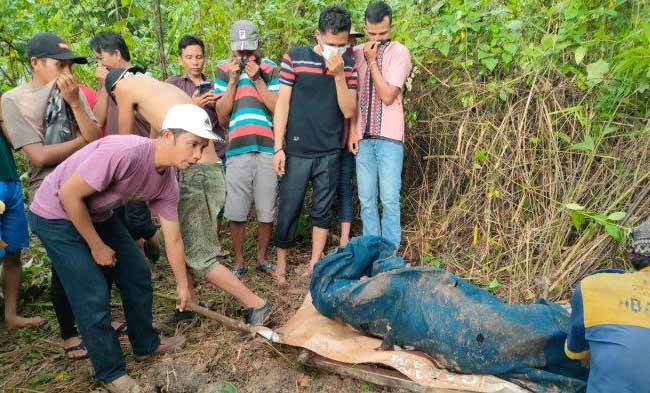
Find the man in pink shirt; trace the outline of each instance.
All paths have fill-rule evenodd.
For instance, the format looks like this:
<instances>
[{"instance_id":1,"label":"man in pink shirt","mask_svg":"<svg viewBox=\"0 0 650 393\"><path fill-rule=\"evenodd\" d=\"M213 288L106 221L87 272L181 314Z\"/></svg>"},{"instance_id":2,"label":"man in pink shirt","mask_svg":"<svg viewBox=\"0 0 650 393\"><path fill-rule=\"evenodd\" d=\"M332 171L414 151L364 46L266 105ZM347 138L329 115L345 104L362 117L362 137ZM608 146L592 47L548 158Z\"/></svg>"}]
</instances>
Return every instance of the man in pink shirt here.
<instances>
[{"instance_id":1,"label":"man in pink shirt","mask_svg":"<svg viewBox=\"0 0 650 393\"><path fill-rule=\"evenodd\" d=\"M129 392L138 384L128 376L117 333L111 327L110 299L105 275L110 275L119 288L128 326L128 334L134 354L141 356L169 351L183 344L184 338L179 336L161 341L152 324L152 303L153 293L149 268L123 223L113 214L113 210L128 201L137 200L145 202L160 218L168 258L176 279L180 308L184 308L191 298L184 257L184 248L179 227L177 210L179 195L176 170L188 168L199 160L209 140L215 139L207 112L194 104L172 106L162 124L162 135L156 140L133 135L115 135L106 137L87 145L60 164L43 182L31 203L29 218L33 231L42 241L65 289L98 380L111 392Z\"/></svg>"},{"instance_id":2,"label":"man in pink shirt","mask_svg":"<svg viewBox=\"0 0 650 393\"><path fill-rule=\"evenodd\" d=\"M356 155L356 169L363 227L363 235L371 235L382 236L399 248L401 238L400 205L401 176L403 159L404 119L402 89L411 69L411 60L409 50L400 43L390 40L392 25L392 8L381 0L369 4L365 12L365 22L366 32L369 42L355 47L355 64L359 74L358 110L348 142L349 150ZM382 216L380 221L377 200L379 196L382 204Z\"/></svg>"}]
</instances>

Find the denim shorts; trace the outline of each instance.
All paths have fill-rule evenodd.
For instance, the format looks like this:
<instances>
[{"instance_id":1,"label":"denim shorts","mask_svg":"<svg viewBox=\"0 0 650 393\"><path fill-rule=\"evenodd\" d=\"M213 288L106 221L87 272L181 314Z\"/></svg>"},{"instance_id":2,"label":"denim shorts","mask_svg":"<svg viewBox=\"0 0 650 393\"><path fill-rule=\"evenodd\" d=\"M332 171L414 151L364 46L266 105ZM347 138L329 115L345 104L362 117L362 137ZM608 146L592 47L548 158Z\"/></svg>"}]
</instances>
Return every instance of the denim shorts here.
<instances>
[{"instance_id":1,"label":"denim shorts","mask_svg":"<svg viewBox=\"0 0 650 393\"><path fill-rule=\"evenodd\" d=\"M5 207L4 212L0 214L0 254L0 258L4 257L6 253L16 253L29 246L29 233L25 213L22 189L20 181L0 181L0 200L4 203Z\"/></svg>"}]
</instances>

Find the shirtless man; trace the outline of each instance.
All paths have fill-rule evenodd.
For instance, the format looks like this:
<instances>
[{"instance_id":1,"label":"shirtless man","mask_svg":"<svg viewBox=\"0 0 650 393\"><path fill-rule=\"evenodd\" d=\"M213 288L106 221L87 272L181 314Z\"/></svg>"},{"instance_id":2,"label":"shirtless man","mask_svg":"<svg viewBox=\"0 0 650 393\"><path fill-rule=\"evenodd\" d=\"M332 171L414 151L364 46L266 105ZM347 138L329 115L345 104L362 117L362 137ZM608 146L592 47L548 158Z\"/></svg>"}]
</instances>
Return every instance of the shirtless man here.
<instances>
[{"instance_id":1,"label":"shirtless man","mask_svg":"<svg viewBox=\"0 0 650 393\"><path fill-rule=\"evenodd\" d=\"M234 296L247 309L246 316L247 323L255 325L262 324L270 315L272 305L249 290L229 269L219 263L218 250L214 241L217 235L213 224L208 216L212 215L216 219L219 210L205 212L204 204L188 204L181 201L181 208L188 205L197 211L179 211L180 215L188 219L181 219L181 227L185 221L185 227L182 232L185 243L186 263L195 277L206 278L210 283ZM153 127L156 132L161 129L163 120L169 108L181 104L192 104L192 99L182 90L177 87L142 74L134 74L122 69L115 69L110 71L106 79L106 91L118 102L120 130L129 130L134 118L134 110L138 111ZM183 186L190 183L182 180L188 176L195 176L205 182L221 181L221 187L216 183L213 188L223 188L223 175L217 180L206 177L202 171L220 161L211 142L205 150L195 166L188 168L181 173L181 183L180 198L191 196L192 191ZM192 228L188 228L188 222L192 222ZM201 221L193 223L193 218ZM207 206L208 211L213 207Z\"/></svg>"},{"instance_id":2,"label":"shirtless man","mask_svg":"<svg viewBox=\"0 0 650 393\"><path fill-rule=\"evenodd\" d=\"M161 128L165 115L171 107L181 104L193 104L192 99L181 89L136 71L135 67L127 69L115 68L110 71L105 80L105 86L110 99L114 99L118 105L118 121L120 134L130 134L135 122L135 110L150 123L156 136Z\"/></svg>"}]
</instances>

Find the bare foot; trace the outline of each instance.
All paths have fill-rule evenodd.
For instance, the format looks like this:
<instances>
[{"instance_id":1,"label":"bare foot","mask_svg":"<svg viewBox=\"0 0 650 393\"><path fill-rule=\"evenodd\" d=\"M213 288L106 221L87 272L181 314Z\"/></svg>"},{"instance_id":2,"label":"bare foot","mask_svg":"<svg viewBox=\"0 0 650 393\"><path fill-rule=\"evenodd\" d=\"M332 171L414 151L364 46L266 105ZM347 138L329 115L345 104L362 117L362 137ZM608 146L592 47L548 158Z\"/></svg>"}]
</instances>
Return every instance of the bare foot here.
<instances>
[{"instance_id":1,"label":"bare foot","mask_svg":"<svg viewBox=\"0 0 650 393\"><path fill-rule=\"evenodd\" d=\"M80 337L73 337L63 341L63 345L65 352L66 358L70 360L79 360L87 358L88 354L87 349L83 345L82 341Z\"/></svg>"},{"instance_id":2,"label":"bare foot","mask_svg":"<svg viewBox=\"0 0 650 393\"><path fill-rule=\"evenodd\" d=\"M27 318L19 316L15 316L13 317L7 317L6 320L7 326L12 329L26 328L30 328L37 327L43 325L47 320L39 316Z\"/></svg>"},{"instance_id":3,"label":"bare foot","mask_svg":"<svg viewBox=\"0 0 650 393\"><path fill-rule=\"evenodd\" d=\"M310 278L312 274L312 266L310 266L299 276L302 278Z\"/></svg>"},{"instance_id":4,"label":"bare foot","mask_svg":"<svg viewBox=\"0 0 650 393\"><path fill-rule=\"evenodd\" d=\"M282 287L287 286L286 275L285 273L274 273L276 272L272 273L272 276L278 286Z\"/></svg>"}]
</instances>

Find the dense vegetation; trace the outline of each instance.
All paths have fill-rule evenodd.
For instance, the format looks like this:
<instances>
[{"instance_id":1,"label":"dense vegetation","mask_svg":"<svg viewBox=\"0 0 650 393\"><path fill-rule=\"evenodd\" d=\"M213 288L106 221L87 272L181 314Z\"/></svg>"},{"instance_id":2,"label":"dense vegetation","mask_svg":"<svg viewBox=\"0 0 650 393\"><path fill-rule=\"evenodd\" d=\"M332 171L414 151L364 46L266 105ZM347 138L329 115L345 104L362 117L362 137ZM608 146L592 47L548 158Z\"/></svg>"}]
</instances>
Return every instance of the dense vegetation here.
<instances>
[{"instance_id":1,"label":"dense vegetation","mask_svg":"<svg viewBox=\"0 0 650 393\"><path fill-rule=\"evenodd\" d=\"M647 101L650 84L650 6L646 1L610 0L440 0L392 0L395 13L395 38L410 47L416 67L407 85L408 149L403 191L406 231L405 254L424 263L444 266L494 290L508 300L531 300L538 296L562 297L571 284L588 272L602 266L623 266L621 248L629 227L644 217L650 203L645 199L650 169L648 162ZM39 31L56 31L68 40L77 52L90 54L86 43L95 33L112 29L125 35L136 63L148 67L158 78L179 71L176 59L176 41L188 32L205 38L211 71L218 60L227 56L228 26L238 18L252 19L261 27L264 54L277 60L289 46L311 42L319 10L331 3L318 0L211 1L123 0L9 0L0 11L0 88L7 89L24 80L28 72L24 51L28 37ZM362 30L362 14L367 2L345 2ZM77 69L84 82L93 85L93 66L82 66Z\"/></svg>"}]
</instances>

